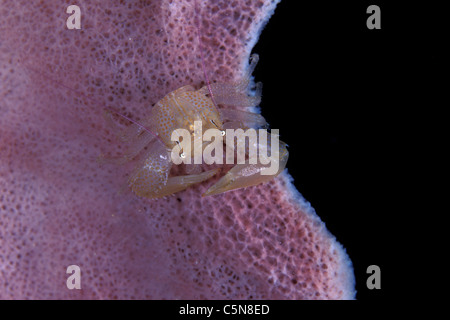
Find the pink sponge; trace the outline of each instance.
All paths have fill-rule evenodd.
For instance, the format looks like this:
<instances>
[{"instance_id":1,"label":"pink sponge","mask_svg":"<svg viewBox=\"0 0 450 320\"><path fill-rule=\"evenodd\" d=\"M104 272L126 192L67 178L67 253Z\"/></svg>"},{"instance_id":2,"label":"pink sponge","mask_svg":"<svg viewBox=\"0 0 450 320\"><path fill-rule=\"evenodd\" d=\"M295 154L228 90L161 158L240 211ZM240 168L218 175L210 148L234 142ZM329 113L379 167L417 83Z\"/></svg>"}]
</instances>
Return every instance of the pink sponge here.
<instances>
[{"instance_id":1,"label":"pink sponge","mask_svg":"<svg viewBox=\"0 0 450 320\"><path fill-rule=\"evenodd\" d=\"M103 152L121 152L121 146L117 145L102 116L102 106L108 106L139 120L167 93L187 83L198 87L204 82L201 55L211 80L237 80L245 73L251 48L278 1L202 1L198 6L192 1L170 0L100 2L79 1L81 12L81 30L67 30L66 1L45 2L34 8L28 1L2 0L0 7L0 190L0 298L59 299L82 298L134 298L199 299L203 298L306 299L346 299L354 297L354 279L350 259L311 208L294 188L286 172L268 183L211 197L200 197L211 182L199 185L170 197L152 201L121 192L125 168L98 165L95 159ZM66 268L74 264L81 268L81 290L68 290ZM197 40L197 25L200 30L201 45Z\"/></svg>"}]
</instances>

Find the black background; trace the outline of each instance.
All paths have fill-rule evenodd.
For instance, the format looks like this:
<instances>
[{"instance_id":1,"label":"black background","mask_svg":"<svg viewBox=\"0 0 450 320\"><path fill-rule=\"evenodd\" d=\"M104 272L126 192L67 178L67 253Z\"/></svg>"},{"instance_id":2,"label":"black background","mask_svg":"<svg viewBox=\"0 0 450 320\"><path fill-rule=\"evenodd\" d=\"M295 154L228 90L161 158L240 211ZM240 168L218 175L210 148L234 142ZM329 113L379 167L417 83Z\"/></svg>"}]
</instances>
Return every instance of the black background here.
<instances>
[{"instance_id":1,"label":"black background","mask_svg":"<svg viewBox=\"0 0 450 320\"><path fill-rule=\"evenodd\" d=\"M278 6L253 51L260 55L260 61L254 73L256 80L263 82L262 113L273 128L280 129L281 139L288 143L290 155L287 167L298 190L312 205L329 230L346 249L353 263L356 279L357 299L368 300L394 298L406 289L400 285L408 280L405 271L411 268L411 261L405 256L411 243L407 235L408 224L414 217L407 205L416 200L404 187L412 181L410 147L421 137L423 110L431 107L431 91L435 90L440 66L438 24L443 21L438 19L439 7L430 4L426 6L409 3L392 3L385 1L335 1L306 3L302 1L284 0ZM366 286L366 268L373 264L381 266L381 290L368 290ZM369 30L366 26L367 6L377 4L381 10L381 30Z\"/></svg>"}]
</instances>

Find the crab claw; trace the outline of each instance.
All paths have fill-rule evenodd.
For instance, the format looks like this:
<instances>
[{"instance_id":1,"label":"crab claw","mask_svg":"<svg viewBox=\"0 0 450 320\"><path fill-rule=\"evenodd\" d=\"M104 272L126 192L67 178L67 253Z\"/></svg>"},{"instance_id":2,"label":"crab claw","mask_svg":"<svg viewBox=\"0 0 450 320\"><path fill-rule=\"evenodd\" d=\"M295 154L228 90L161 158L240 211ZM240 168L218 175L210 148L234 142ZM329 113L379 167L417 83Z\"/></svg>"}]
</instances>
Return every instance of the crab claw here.
<instances>
[{"instance_id":1,"label":"crab claw","mask_svg":"<svg viewBox=\"0 0 450 320\"><path fill-rule=\"evenodd\" d=\"M222 193L226 191L258 184L263 181L260 181L261 177L265 177L260 175L261 168L257 165L237 165L229 171L216 183L207 190L202 196L207 196Z\"/></svg>"},{"instance_id":2,"label":"crab claw","mask_svg":"<svg viewBox=\"0 0 450 320\"><path fill-rule=\"evenodd\" d=\"M288 158L288 151L284 148L278 161L277 160L278 170L273 174L262 174L263 170L268 169L268 165L256 164L238 164L230 170L215 184L210 187L202 196L214 195L228 191L241 188L257 185L271 180L283 171L286 165Z\"/></svg>"}]
</instances>

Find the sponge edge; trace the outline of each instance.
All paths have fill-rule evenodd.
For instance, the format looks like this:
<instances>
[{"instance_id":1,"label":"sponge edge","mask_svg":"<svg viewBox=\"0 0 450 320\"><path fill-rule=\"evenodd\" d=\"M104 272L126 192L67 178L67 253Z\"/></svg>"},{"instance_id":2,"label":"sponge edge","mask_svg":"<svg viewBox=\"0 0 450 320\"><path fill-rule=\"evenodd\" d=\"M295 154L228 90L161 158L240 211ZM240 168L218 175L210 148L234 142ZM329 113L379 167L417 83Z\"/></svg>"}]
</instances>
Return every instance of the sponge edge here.
<instances>
[{"instance_id":1,"label":"sponge edge","mask_svg":"<svg viewBox=\"0 0 450 320\"><path fill-rule=\"evenodd\" d=\"M279 176L285 186L289 198L291 198L300 209L299 212L304 213L317 224L321 226L321 236L329 242L328 252L330 256L333 256L334 266L334 277L327 279L328 283L324 283L324 287L329 288L326 292L320 292L321 298L339 299L350 300L356 298L355 279L353 265L345 249L326 228L324 223L320 219L311 205L298 191L293 184L293 178L288 172L286 168ZM246 53L245 58L241 63L241 70L247 73L250 66L248 63L248 58L262 31L275 11L277 4L282 0L275 0L271 1L265 1L262 11L265 13L260 16L264 18L257 20L253 23L249 33L252 37L247 42L244 50ZM253 107L251 112L260 112L259 107ZM254 80L252 77L250 87L254 87Z\"/></svg>"},{"instance_id":2,"label":"sponge edge","mask_svg":"<svg viewBox=\"0 0 450 320\"><path fill-rule=\"evenodd\" d=\"M252 35L245 45L245 52L250 56L251 51L257 42L264 28L269 21L271 17L275 12L276 7L282 0L273 0L269 1L265 1L262 10L263 14L257 17L256 21L254 21L250 30L249 29L249 34ZM242 61L241 70L244 70L246 72L248 67L245 65L246 61Z\"/></svg>"},{"instance_id":3,"label":"sponge edge","mask_svg":"<svg viewBox=\"0 0 450 320\"><path fill-rule=\"evenodd\" d=\"M294 178L289 174L287 168L279 177L284 180L288 193L297 203L301 208L301 212L304 212L322 226L322 234L330 243L329 254L335 256L335 275L333 279L330 279L330 287L335 288L334 296L330 297L333 299L354 300L356 296L354 271L352 262L345 249L330 232L326 229L325 224L320 219L311 205L301 194L295 187L293 183ZM333 294L333 291L328 294Z\"/></svg>"}]
</instances>

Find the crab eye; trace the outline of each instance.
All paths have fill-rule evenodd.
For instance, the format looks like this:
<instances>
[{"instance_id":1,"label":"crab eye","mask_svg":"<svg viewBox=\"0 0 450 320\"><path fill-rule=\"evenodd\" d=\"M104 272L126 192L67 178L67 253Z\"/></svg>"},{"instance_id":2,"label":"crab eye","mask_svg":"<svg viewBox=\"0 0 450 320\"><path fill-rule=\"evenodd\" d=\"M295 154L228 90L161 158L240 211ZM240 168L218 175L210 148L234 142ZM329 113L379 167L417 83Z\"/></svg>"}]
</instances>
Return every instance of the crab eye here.
<instances>
[{"instance_id":1,"label":"crab eye","mask_svg":"<svg viewBox=\"0 0 450 320\"><path fill-rule=\"evenodd\" d=\"M218 129L219 129L221 133L221 136L225 136L225 130L221 130L220 129L214 121L215 120L210 119L212 120L210 120L213 125Z\"/></svg>"}]
</instances>

